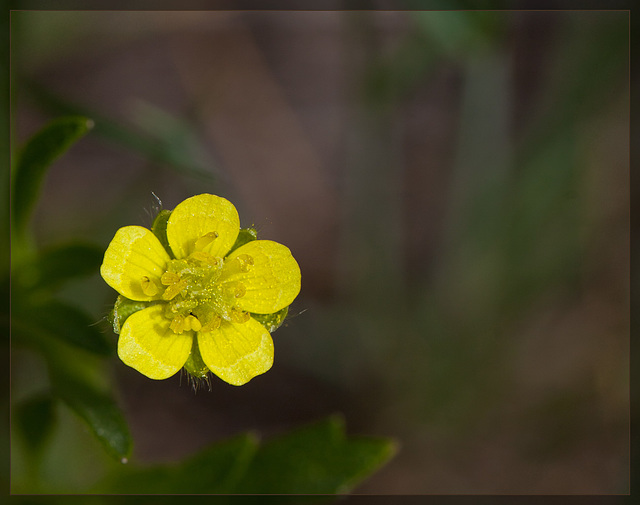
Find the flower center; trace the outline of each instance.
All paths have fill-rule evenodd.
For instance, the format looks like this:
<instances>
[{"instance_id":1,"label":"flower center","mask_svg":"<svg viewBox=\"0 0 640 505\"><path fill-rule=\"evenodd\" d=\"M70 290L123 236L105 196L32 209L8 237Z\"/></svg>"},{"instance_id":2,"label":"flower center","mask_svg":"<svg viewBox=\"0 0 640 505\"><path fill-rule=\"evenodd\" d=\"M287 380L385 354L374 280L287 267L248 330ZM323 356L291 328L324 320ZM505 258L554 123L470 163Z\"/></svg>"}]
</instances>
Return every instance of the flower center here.
<instances>
[{"instance_id":1,"label":"flower center","mask_svg":"<svg viewBox=\"0 0 640 505\"><path fill-rule=\"evenodd\" d=\"M151 297L164 289L161 298L167 302L164 312L165 317L171 320L170 328L176 333L193 330L206 332L217 329L223 321L238 323L245 323L251 316L237 306L237 300L245 295L246 289L243 283L239 281L227 280L230 275L241 272L247 272L253 265L253 258L243 253L232 259L224 259L201 250L218 237L217 232L211 232L198 239L195 244L195 251L186 258L169 261L166 270L160 278L162 286L158 286L146 277L141 280L142 290Z\"/></svg>"}]
</instances>

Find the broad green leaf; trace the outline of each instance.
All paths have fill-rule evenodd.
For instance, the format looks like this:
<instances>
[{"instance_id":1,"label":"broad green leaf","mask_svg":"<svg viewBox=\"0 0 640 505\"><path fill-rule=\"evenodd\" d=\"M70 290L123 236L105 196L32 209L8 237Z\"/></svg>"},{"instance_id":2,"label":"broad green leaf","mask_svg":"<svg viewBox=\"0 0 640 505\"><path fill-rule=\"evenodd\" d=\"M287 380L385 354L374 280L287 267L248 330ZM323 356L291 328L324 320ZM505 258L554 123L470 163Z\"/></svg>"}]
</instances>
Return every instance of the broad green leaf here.
<instances>
[{"instance_id":1,"label":"broad green leaf","mask_svg":"<svg viewBox=\"0 0 640 505\"><path fill-rule=\"evenodd\" d=\"M85 421L93 433L103 446L107 453L119 461L126 461L131 452L132 442L127 425L122 413L111 396L95 387L88 382L79 379L58 368L52 371L52 381L55 394L71 408L81 419Z\"/></svg>"},{"instance_id":2,"label":"broad green leaf","mask_svg":"<svg viewBox=\"0 0 640 505\"><path fill-rule=\"evenodd\" d=\"M133 468L121 469L127 472L119 475L109 486L109 492L125 493L182 494L224 494L231 493L238 481L246 470L247 466L254 454L258 444L254 437L248 434L244 434L216 444L178 465L164 465L145 468Z\"/></svg>"},{"instance_id":3,"label":"broad green leaf","mask_svg":"<svg viewBox=\"0 0 640 505\"><path fill-rule=\"evenodd\" d=\"M25 228L31 213L36 204L40 188L48 167L93 127L93 121L84 117L63 117L52 122L33 136L24 147L19 157L14 175L12 201L14 225L21 231Z\"/></svg>"},{"instance_id":4,"label":"broad green leaf","mask_svg":"<svg viewBox=\"0 0 640 505\"><path fill-rule=\"evenodd\" d=\"M229 440L215 444L191 458L178 465L158 465L145 468L121 468L108 486L107 491L120 493L179 494L327 494L346 493L390 459L395 451L395 444L391 440L366 437L346 437L343 422L336 416L318 423L298 429L260 445L252 434L240 435Z\"/></svg>"},{"instance_id":5,"label":"broad green leaf","mask_svg":"<svg viewBox=\"0 0 640 505\"><path fill-rule=\"evenodd\" d=\"M14 279L20 282L30 289L54 289L58 287L65 281L94 274L99 270L104 252L96 246L88 244L69 244L60 246L41 252L34 262L27 265L23 265L21 269L13 274Z\"/></svg>"},{"instance_id":6,"label":"broad green leaf","mask_svg":"<svg viewBox=\"0 0 640 505\"><path fill-rule=\"evenodd\" d=\"M257 231L253 228L244 228L240 230L238 236L235 242L227 254L228 255L243 245L249 242L253 241L257 239Z\"/></svg>"},{"instance_id":7,"label":"broad green leaf","mask_svg":"<svg viewBox=\"0 0 640 505\"><path fill-rule=\"evenodd\" d=\"M287 316L289 307L287 306L279 311L271 314L251 314L252 317L258 321L271 333L278 329L282 324Z\"/></svg>"},{"instance_id":8,"label":"broad green leaf","mask_svg":"<svg viewBox=\"0 0 640 505\"><path fill-rule=\"evenodd\" d=\"M16 424L25 442L25 445L32 454L37 455L41 452L45 444L51 435L54 425L55 417L54 406L54 400L49 394L41 393L17 404L14 409Z\"/></svg>"},{"instance_id":9,"label":"broad green leaf","mask_svg":"<svg viewBox=\"0 0 640 505\"><path fill-rule=\"evenodd\" d=\"M119 295L115 302L114 307L108 316L108 320L112 325L114 333L119 334L124 323L130 315L151 305L149 302L135 301L127 298L121 295Z\"/></svg>"},{"instance_id":10,"label":"broad green leaf","mask_svg":"<svg viewBox=\"0 0 640 505\"><path fill-rule=\"evenodd\" d=\"M39 338L43 335L54 338L85 350L102 355L110 355L113 351L113 347L100 330L96 327L95 322L84 312L70 305L54 300L50 300L32 305L22 303L16 306L11 318L17 323L18 337L25 336L29 339Z\"/></svg>"},{"instance_id":11,"label":"broad green leaf","mask_svg":"<svg viewBox=\"0 0 640 505\"><path fill-rule=\"evenodd\" d=\"M387 439L359 436L346 437L343 420L336 415L320 422L294 431L265 443L257 453L244 477L234 492L252 494L337 494L348 493L359 483L389 460L396 452L396 444L391 440Z\"/></svg>"}]
</instances>

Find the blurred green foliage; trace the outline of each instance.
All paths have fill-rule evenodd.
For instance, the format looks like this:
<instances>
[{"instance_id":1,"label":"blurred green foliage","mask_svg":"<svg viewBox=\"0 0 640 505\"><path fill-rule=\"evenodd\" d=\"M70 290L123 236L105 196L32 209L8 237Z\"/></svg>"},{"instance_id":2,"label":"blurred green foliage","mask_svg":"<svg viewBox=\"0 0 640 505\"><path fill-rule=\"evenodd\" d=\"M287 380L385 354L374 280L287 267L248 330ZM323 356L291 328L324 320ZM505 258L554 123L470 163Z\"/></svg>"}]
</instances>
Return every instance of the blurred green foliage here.
<instances>
[{"instance_id":1,"label":"blurred green foliage","mask_svg":"<svg viewBox=\"0 0 640 505\"><path fill-rule=\"evenodd\" d=\"M124 494L146 493L213 494L341 494L349 493L353 487L390 458L395 452L394 444L387 440L364 437L347 437L344 432L344 424L341 418L333 417L315 424L298 429L260 444L254 434L241 435L217 444L178 464L133 470L118 477L107 489Z\"/></svg>"}]
</instances>

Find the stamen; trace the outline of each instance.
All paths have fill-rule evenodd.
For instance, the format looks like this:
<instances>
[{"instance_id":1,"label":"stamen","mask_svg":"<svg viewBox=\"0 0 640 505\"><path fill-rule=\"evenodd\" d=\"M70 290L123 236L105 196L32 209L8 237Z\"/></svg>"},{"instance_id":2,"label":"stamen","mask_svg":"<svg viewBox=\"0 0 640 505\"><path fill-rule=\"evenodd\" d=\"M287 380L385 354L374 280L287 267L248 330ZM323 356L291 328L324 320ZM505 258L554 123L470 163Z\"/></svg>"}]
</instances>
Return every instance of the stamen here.
<instances>
[{"instance_id":1,"label":"stamen","mask_svg":"<svg viewBox=\"0 0 640 505\"><path fill-rule=\"evenodd\" d=\"M244 284L241 282L237 282L236 286L235 287L234 297L236 298L240 298L246 295L246 288Z\"/></svg>"},{"instance_id":2,"label":"stamen","mask_svg":"<svg viewBox=\"0 0 640 505\"><path fill-rule=\"evenodd\" d=\"M180 276L176 273L167 271L162 274L161 279L161 283L166 286L169 286L175 284L180 281Z\"/></svg>"},{"instance_id":3,"label":"stamen","mask_svg":"<svg viewBox=\"0 0 640 505\"><path fill-rule=\"evenodd\" d=\"M219 235L215 230L204 235L198 239L195 243L195 251L202 251L206 247L212 243Z\"/></svg>"},{"instance_id":4,"label":"stamen","mask_svg":"<svg viewBox=\"0 0 640 505\"><path fill-rule=\"evenodd\" d=\"M200 332L209 332L217 329L221 326L222 319L219 315L215 314L213 314L210 319L205 325L201 326Z\"/></svg>"},{"instance_id":5,"label":"stamen","mask_svg":"<svg viewBox=\"0 0 640 505\"><path fill-rule=\"evenodd\" d=\"M186 280L182 280L178 282L169 286L164 292L162 296L163 299L168 301L174 298L187 286L188 282Z\"/></svg>"},{"instance_id":6,"label":"stamen","mask_svg":"<svg viewBox=\"0 0 640 505\"><path fill-rule=\"evenodd\" d=\"M154 296L159 292L158 288L156 284L150 280L148 276L143 276L140 281L142 291L145 295L150 296Z\"/></svg>"},{"instance_id":7,"label":"stamen","mask_svg":"<svg viewBox=\"0 0 640 505\"><path fill-rule=\"evenodd\" d=\"M252 257L250 255L246 254L240 254L235 258L239 265L241 273L242 272L248 272L253 265L254 265L254 261Z\"/></svg>"},{"instance_id":8,"label":"stamen","mask_svg":"<svg viewBox=\"0 0 640 505\"><path fill-rule=\"evenodd\" d=\"M242 324L248 321L250 317L250 314L236 307L233 307L230 312L230 318L232 322L238 323Z\"/></svg>"},{"instance_id":9,"label":"stamen","mask_svg":"<svg viewBox=\"0 0 640 505\"><path fill-rule=\"evenodd\" d=\"M182 332L186 329L185 318L181 315L177 315L172 321L170 325L170 329L173 330L174 333L179 334L184 333Z\"/></svg>"},{"instance_id":10,"label":"stamen","mask_svg":"<svg viewBox=\"0 0 640 505\"><path fill-rule=\"evenodd\" d=\"M187 322L188 321L190 325L190 329L194 331L200 331L202 327L202 326L199 320L193 315L189 315L187 318Z\"/></svg>"},{"instance_id":11,"label":"stamen","mask_svg":"<svg viewBox=\"0 0 640 505\"><path fill-rule=\"evenodd\" d=\"M189 257L206 264L213 266L217 266L219 260L214 256L210 254L203 251L194 251Z\"/></svg>"},{"instance_id":12,"label":"stamen","mask_svg":"<svg viewBox=\"0 0 640 505\"><path fill-rule=\"evenodd\" d=\"M225 293L230 297L235 298L239 298L243 297L246 293L246 287L242 282L238 281L230 281L224 284L224 289Z\"/></svg>"}]
</instances>

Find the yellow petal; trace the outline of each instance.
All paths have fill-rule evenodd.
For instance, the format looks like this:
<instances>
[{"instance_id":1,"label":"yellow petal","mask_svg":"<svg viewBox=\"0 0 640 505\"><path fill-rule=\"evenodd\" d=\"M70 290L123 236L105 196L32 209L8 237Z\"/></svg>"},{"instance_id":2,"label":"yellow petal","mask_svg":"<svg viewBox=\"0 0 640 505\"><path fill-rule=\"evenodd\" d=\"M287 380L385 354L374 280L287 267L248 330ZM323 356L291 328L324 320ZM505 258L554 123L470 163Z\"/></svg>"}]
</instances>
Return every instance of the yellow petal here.
<instances>
[{"instance_id":1,"label":"yellow petal","mask_svg":"<svg viewBox=\"0 0 640 505\"><path fill-rule=\"evenodd\" d=\"M247 271L237 271L225 277L223 282L241 282L246 290L245 294L236 301L237 306L244 310L255 313L266 314L276 312L291 304L300 291L301 283L301 275L299 266L286 246L272 241L264 240L257 240L248 243L233 251L225 261L225 268L233 269L233 260L239 256L241 261L247 254L252 260L253 264L248 267Z\"/></svg>"},{"instance_id":2,"label":"yellow petal","mask_svg":"<svg viewBox=\"0 0 640 505\"><path fill-rule=\"evenodd\" d=\"M247 322L240 324L223 321L219 328L210 332L198 332L198 344L203 361L211 371L223 380L232 385L242 385L248 382L254 377L267 371L272 367L274 354L273 343L270 335L262 325L251 317Z\"/></svg>"},{"instance_id":3,"label":"yellow petal","mask_svg":"<svg viewBox=\"0 0 640 505\"><path fill-rule=\"evenodd\" d=\"M100 272L106 283L128 299L139 301L147 301L160 299L162 293L160 278L165 270L170 257L155 235L148 229L138 226L128 226L119 229L106 250ZM154 290L155 285L158 289Z\"/></svg>"},{"instance_id":4,"label":"yellow petal","mask_svg":"<svg viewBox=\"0 0 640 505\"><path fill-rule=\"evenodd\" d=\"M203 194L189 198L177 205L171 214L167 227L167 238L174 255L179 259L185 258L196 250L196 242L198 242L199 249L213 256L224 256L234 243L239 232L239 219L237 211L231 202L218 196L207 194Z\"/></svg>"},{"instance_id":5,"label":"yellow petal","mask_svg":"<svg viewBox=\"0 0 640 505\"><path fill-rule=\"evenodd\" d=\"M190 353L193 340L193 332L185 332L176 335L169 327L171 321L163 316L164 304L157 304L132 314L124 324L118 342L118 355L123 362L151 379L165 379L170 377L180 370L185 363Z\"/></svg>"}]
</instances>

